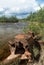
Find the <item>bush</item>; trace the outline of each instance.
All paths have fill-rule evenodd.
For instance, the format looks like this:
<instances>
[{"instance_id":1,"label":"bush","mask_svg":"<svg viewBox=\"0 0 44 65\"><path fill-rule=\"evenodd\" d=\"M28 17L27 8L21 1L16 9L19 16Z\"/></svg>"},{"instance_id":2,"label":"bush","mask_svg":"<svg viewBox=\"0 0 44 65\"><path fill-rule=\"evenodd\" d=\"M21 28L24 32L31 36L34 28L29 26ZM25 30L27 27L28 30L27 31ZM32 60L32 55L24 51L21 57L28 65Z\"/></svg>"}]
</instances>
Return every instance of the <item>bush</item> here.
<instances>
[{"instance_id":1,"label":"bush","mask_svg":"<svg viewBox=\"0 0 44 65\"><path fill-rule=\"evenodd\" d=\"M40 34L44 29L44 23L38 22L30 22L28 26L24 28L24 32L26 33L30 30L36 34Z\"/></svg>"},{"instance_id":2,"label":"bush","mask_svg":"<svg viewBox=\"0 0 44 65\"><path fill-rule=\"evenodd\" d=\"M27 21L28 20L33 22L34 21L44 22L44 7L42 8L38 11L32 13L31 11L30 15L27 17Z\"/></svg>"}]
</instances>

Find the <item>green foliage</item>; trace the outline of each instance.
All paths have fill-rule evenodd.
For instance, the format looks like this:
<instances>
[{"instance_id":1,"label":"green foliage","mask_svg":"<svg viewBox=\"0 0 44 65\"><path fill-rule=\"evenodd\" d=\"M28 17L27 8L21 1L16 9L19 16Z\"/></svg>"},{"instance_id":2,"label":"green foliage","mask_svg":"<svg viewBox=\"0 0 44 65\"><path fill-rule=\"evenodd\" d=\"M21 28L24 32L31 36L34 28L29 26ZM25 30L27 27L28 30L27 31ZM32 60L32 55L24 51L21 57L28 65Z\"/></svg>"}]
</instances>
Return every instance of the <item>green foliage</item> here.
<instances>
[{"instance_id":1,"label":"green foliage","mask_svg":"<svg viewBox=\"0 0 44 65\"><path fill-rule=\"evenodd\" d=\"M38 11L33 13L31 12L29 16L27 18L28 21L33 21L44 22L44 7L42 8Z\"/></svg>"},{"instance_id":2,"label":"green foliage","mask_svg":"<svg viewBox=\"0 0 44 65\"><path fill-rule=\"evenodd\" d=\"M0 22L3 23L13 23L18 22L18 19L16 17L12 16L8 18L8 17L3 16L1 17L0 18Z\"/></svg>"},{"instance_id":3,"label":"green foliage","mask_svg":"<svg viewBox=\"0 0 44 65\"><path fill-rule=\"evenodd\" d=\"M35 33L36 36L38 34L41 35L44 40L44 23L42 22L30 22L28 26L24 28L23 32L24 31L26 33L30 30Z\"/></svg>"},{"instance_id":4,"label":"green foliage","mask_svg":"<svg viewBox=\"0 0 44 65\"><path fill-rule=\"evenodd\" d=\"M13 16L9 18L9 22L14 22L12 23L17 22L18 22L18 19L15 17Z\"/></svg>"}]
</instances>

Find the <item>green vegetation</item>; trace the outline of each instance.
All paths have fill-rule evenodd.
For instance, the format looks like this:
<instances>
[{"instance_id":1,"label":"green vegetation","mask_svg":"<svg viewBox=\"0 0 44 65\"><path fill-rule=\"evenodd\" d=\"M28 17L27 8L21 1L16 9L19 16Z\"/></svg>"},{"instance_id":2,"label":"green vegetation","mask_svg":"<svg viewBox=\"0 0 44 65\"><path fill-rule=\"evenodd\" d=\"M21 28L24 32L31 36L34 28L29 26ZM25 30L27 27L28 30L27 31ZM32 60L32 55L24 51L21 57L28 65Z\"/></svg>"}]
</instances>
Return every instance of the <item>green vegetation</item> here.
<instances>
[{"instance_id":1,"label":"green vegetation","mask_svg":"<svg viewBox=\"0 0 44 65\"><path fill-rule=\"evenodd\" d=\"M30 22L28 26L24 28L24 32L26 33L30 30L36 34L34 35L40 34L38 35L42 36L42 40L44 40L44 23L42 22Z\"/></svg>"},{"instance_id":2,"label":"green vegetation","mask_svg":"<svg viewBox=\"0 0 44 65\"><path fill-rule=\"evenodd\" d=\"M26 20L31 21L33 21L44 22L44 7L42 8L38 11L33 13L31 12L29 16L28 16Z\"/></svg>"},{"instance_id":3,"label":"green vegetation","mask_svg":"<svg viewBox=\"0 0 44 65\"><path fill-rule=\"evenodd\" d=\"M14 16L12 16L8 18L8 17L3 16L1 17L0 18L0 23L14 23L20 21Z\"/></svg>"},{"instance_id":4,"label":"green vegetation","mask_svg":"<svg viewBox=\"0 0 44 65\"><path fill-rule=\"evenodd\" d=\"M29 31L30 30L34 32L36 34L38 34L42 36L42 40L44 40L44 7L39 10L33 13L31 12L29 16L26 18L22 20L24 21L28 21L29 23L29 24L25 29L24 27L24 31L25 33Z\"/></svg>"}]
</instances>

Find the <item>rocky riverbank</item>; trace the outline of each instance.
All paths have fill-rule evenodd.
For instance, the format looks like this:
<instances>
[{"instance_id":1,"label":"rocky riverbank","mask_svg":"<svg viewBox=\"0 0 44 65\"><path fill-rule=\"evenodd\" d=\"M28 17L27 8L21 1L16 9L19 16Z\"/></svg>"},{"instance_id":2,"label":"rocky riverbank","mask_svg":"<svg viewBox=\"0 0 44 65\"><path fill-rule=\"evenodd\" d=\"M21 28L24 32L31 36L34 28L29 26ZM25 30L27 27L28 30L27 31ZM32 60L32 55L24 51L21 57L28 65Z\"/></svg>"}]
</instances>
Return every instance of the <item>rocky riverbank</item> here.
<instances>
[{"instance_id":1,"label":"rocky riverbank","mask_svg":"<svg viewBox=\"0 0 44 65\"><path fill-rule=\"evenodd\" d=\"M44 65L44 42L43 42L39 39L42 38L38 35L36 36L33 32L29 31L28 33L24 34L20 34L16 35L13 39L8 41L8 43L10 54L7 56L5 58L4 57L0 58L0 62L2 58L3 60L3 58L5 59L2 61L4 64L8 64L9 62L9 65L13 62L15 62L15 59L20 59L20 63L19 61L20 65L22 64L22 65L26 63L24 62L28 62L25 64L29 65L30 63L34 65ZM5 56L5 55L6 54L2 55ZM5 53L5 52L4 51L4 53ZM7 53L8 53L8 52L7 51ZM2 54L3 54L3 53L2 52ZM1 57L1 56L0 55L0 57ZM17 62L18 62L18 61L17 60Z\"/></svg>"}]
</instances>

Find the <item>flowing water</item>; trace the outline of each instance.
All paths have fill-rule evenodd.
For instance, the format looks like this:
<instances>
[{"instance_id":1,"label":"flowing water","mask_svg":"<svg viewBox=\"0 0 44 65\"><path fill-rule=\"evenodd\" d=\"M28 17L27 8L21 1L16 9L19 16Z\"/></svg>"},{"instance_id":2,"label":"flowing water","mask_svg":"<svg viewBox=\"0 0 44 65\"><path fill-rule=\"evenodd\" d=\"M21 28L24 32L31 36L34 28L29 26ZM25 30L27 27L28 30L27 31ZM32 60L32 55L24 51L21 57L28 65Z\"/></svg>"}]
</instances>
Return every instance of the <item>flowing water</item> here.
<instances>
[{"instance_id":1,"label":"flowing water","mask_svg":"<svg viewBox=\"0 0 44 65\"><path fill-rule=\"evenodd\" d=\"M12 37L19 33L23 33L24 26L25 27L29 24L24 22L19 22L17 23L4 23L2 24L1 22L0 27L0 40L3 39L7 38Z\"/></svg>"}]
</instances>

